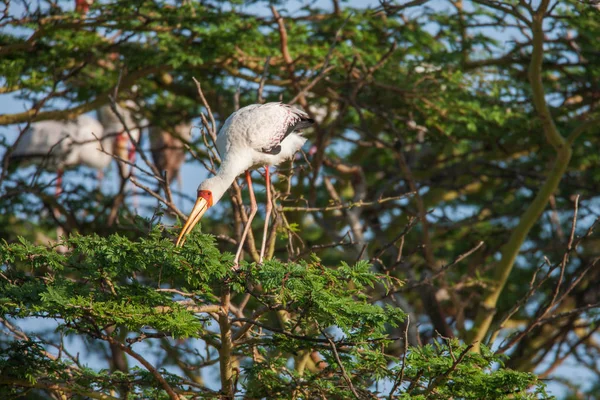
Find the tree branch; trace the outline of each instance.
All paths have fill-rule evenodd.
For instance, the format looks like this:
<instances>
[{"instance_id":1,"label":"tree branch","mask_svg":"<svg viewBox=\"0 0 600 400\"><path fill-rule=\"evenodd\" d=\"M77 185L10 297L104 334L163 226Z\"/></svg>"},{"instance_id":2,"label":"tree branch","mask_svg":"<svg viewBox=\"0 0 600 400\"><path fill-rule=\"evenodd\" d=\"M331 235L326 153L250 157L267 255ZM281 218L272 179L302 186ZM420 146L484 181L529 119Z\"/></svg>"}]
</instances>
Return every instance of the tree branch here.
<instances>
[{"instance_id":1,"label":"tree branch","mask_svg":"<svg viewBox=\"0 0 600 400\"><path fill-rule=\"evenodd\" d=\"M96 392L92 392L77 388L75 385L61 385L53 383L45 383L38 380L34 383L25 380L6 378L8 377L0 377L0 385L9 385L33 388L72 393L75 394L94 399L103 400L119 400L118 398L102 393Z\"/></svg>"},{"instance_id":2,"label":"tree branch","mask_svg":"<svg viewBox=\"0 0 600 400\"><path fill-rule=\"evenodd\" d=\"M235 391L233 376L233 366L232 357L233 347L231 326L231 322L229 319L229 312L231 295L229 286L224 288L224 293L222 294L221 307L219 314L219 322L221 342L221 346L219 350L220 362L220 367L221 389L226 399L233 400Z\"/></svg>"},{"instance_id":3,"label":"tree branch","mask_svg":"<svg viewBox=\"0 0 600 400\"><path fill-rule=\"evenodd\" d=\"M532 92L532 99L548 143L558 150L565 145L565 141L558 131L555 125L546 101L545 96L542 78L542 66L544 51L544 42L543 21L544 15L550 0L542 0L540 7L533 17L531 29L533 34L533 49L528 72L528 76Z\"/></svg>"},{"instance_id":4,"label":"tree branch","mask_svg":"<svg viewBox=\"0 0 600 400\"><path fill-rule=\"evenodd\" d=\"M340 358L335 344L333 340L319 327L323 336L326 338L330 345L335 359L339 366L343 377L352 392L357 399L361 398L355 388Z\"/></svg>"},{"instance_id":5,"label":"tree branch","mask_svg":"<svg viewBox=\"0 0 600 400\"><path fill-rule=\"evenodd\" d=\"M107 102L112 90L97 96L95 100L70 109L39 112L35 108L24 112L12 114L0 115L0 125L7 125L29 121L34 122L45 120L55 120L74 119L79 115L95 109ZM140 78L160 71L166 68L164 65L160 67L150 67L136 72L124 77L119 86L127 88L131 86Z\"/></svg>"},{"instance_id":6,"label":"tree branch","mask_svg":"<svg viewBox=\"0 0 600 400\"><path fill-rule=\"evenodd\" d=\"M334 206L318 207L283 207L278 211L285 212L324 212L364 207L370 207L375 205L382 204L387 202L399 200L410 196L416 193L414 192L408 192L408 193L398 196L391 197L379 199L374 201L365 201L361 200L357 202L350 202L346 204L339 204Z\"/></svg>"},{"instance_id":7,"label":"tree branch","mask_svg":"<svg viewBox=\"0 0 600 400\"><path fill-rule=\"evenodd\" d=\"M497 303L511 272L522 245L531 229L536 223L543 212L550 198L556 190L569 164L572 154L572 150L558 132L547 107L542 81L542 71L541 66L543 58L544 33L542 28L544 15L550 0L543 0L538 10L533 16L532 28L533 36L533 50L529 73L530 84L532 88L533 100L547 140L558 151L552 168L548 173L546 180L512 232L502 251L501 259L494 269L494 275L491 287L481 303L473 327L467 336L467 341L474 344L473 350L478 352L481 343L487 334L494 316Z\"/></svg>"},{"instance_id":8,"label":"tree branch","mask_svg":"<svg viewBox=\"0 0 600 400\"><path fill-rule=\"evenodd\" d=\"M125 345L119 341L108 335L102 335L102 338L110 343L119 347L123 351L135 359L147 369L155 378L161 385L163 389L167 392L171 400L180 400L180 396L176 393L166 380L158 371L152 364L139 354L130 347Z\"/></svg>"},{"instance_id":9,"label":"tree branch","mask_svg":"<svg viewBox=\"0 0 600 400\"><path fill-rule=\"evenodd\" d=\"M567 145L572 146L577 138L588 129L596 127L600 127L600 118L596 118L584 122L576 128L571 132L567 139Z\"/></svg>"}]
</instances>

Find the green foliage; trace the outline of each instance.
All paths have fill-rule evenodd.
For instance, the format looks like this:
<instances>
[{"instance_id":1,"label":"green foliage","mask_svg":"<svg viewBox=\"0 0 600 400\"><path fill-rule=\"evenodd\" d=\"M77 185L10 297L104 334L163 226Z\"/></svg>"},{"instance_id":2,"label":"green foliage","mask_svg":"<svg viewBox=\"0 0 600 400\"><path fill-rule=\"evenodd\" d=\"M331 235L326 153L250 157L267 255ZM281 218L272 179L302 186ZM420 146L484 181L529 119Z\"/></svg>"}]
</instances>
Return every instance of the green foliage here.
<instances>
[{"instance_id":1,"label":"green foliage","mask_svg":"<svg viewBox=\"0 0 600 400\"><path fill-rule=\"evenodd\" d=\"M314 320L325 326L338 326L351 341L381 338L387 325L397 326L404 316L400 309L388 307L384 308L368 303L368 297L365 292L366 286L373 287L376 283L385 284L386 282L372 272L369 263L359 261L355 266L351 267L344 263L338 268L334 269L322 265L319 259L314 258L311 262L302 262L298 264L269 261L258 268L254 265L250 265L241 271L249 273L244 277L246 282L256 285L261 285L266 292L271 293L273 304L269 304L270 308L280 303L288 311L297 313L308 322Z\"/></svg>"},{"instance_id":2,"label":"green foliage","mask_svg":"<svg viewBox=\"0 0 600 400\"><path fill-rule=\"evenodd\" d=\"M292 392L305 398L321 395L346 399L352 392L343 375L350 376L356 391L369 392L377 381L394 379L400 370L383 350L386 344L397 340L386 333L389 326L397 326L406 318L400 309L373 304L366 291L376 285L390 286L390 278L375 274L367 262L326 267L317 257L298 263L284 263L273 260L260 265L246 264L238 271L231 269L231 255L217 251L212 236L194 234L183 248L176 248L162 230L156 227L145 237L132 241L117 234L106 237L73 235L59 243L63 251L32 244L24 240L0 246L0 262L4 265L0 287L0 308L5 319L18 323L33 317L57 321L56 332L67 337L79 337L113 344L119 342L133 351L160 338L194 338L203 340L209 354L211 346L220 347L222 339L211 326L212 315L219 311L218 299L226 289L233 297L249 293L256 308L254 318L241 320L251 325L246 336L236 334L243 328L233 327L234 353L242 366L241 385L252 396L288 399ZM35 335L19 340L4 340L0 368L4 396L17 395L24 388L70 387L68 392L85 396L88 392L109 394L126 386L131 395L163 397L166 392L152 388L159 384L152 373L144 369L112 372L95 368L54 348L49 337ZM443 379L449 382L444 390L436 389L436 399L484 393L492 398L504 398L499 393L518 393L536 383L536 376L503 369L491 371L494 356L469 354L448 374L443 374L453 364L448 352L461 352L465 346L452 345L411 349L406 359L405 378L415 383ZM170 385L183 394L190 381L185 377L157 369ZM323 357L322 366L303 371L311 352L317 350ZM191 388L195 396L213 396L205 389ZM284 313L288 318L275 322ZM339 362L344 365L344 373L340 371Z\"/></svg>"},{"instance_id":3,"label":"green foliage","mask_svg":"<svg viewBox=\"0 0 600 400\"><path fill-rule=\"evenodd\" d=\"M470 399L527 399L550 398L545 392L543 385L538 385L534 390L530 390L531 382L536 380L535 375L530 373L520 373L503 367L502 357L496 355L484 346L481 353L472 353L470 348L454 340L442 343L438 342L410 350L406 359L405 374L411 382L417 382L412 391L403 394L400 398L433 399L459 398Z\"/></svg>"},{"instance_id":4,"label":"green foliage","mask_svg":"<svg viewBox=\"0 0 600 400\"><path fill-rule=\"evenodd\" d=\"M29 169L0 171L0 237L5 241L1 248L0 303L7 324L47 328L5 339L2 375L23 385L2 385L9 395L93 398L93 393L132 398L173 398L156 376L125 350L138 350L182 396L228 397L234 382L251 397L354 398L354 394L339 366L340 361L360 396L385 396L401 372L405 333L410 344L404 374L395 395L414 398L494 398L543 397L532 371L552 381L560 373L555 361L568 363L576 353L578 368L596 371L598 314L588 310L599 302L600 275L596 273L600 242L588 229L599 215L600 163L598 125L600 98L599 10L591 1L553 0L545 17L541 81L553 124L564 138L587 121L597 121L572 142L573 154L541 215L513 247L518 256L494 306L481 307L482 299L503 282L493 277L501 251L547 177L557 154L546 139L538 110L534 108L528 72L532 50L531 20L542 2L469 0L380 1L369 10L356 1L219 1L94 1L88 13L73 12L73 1L13 3L0 19L0 100L20 103L0 116L0 128L16 131L37 120L70 118L106 104L110 94L136 102L151 125L166 128L191 119L195 126L188 161L198 172L218 163L210 157L211 145L199 115L207 112L191 77L199 79L218 128L235 107L257 102L257 85L264 78L263 100L288 102L302 92L297 102L319 122L308 132L304 155L280 166L273 185L276 208L268 260L261 265L244 261L235 273L231 269L244 211L229 193L203 217L203 230L216 236L193 235L182 249L173 248L171 234L155 227L173 223L172 209L156 212L154 205L164 190L142 199L140 208L120 199L130 194L129 184L116 194L92 183L94 174L82 168L66 173L64 193L55 199L53 175ZM468 344L477 314L495 319L480 341L510 356L503 365L483 347L481 356L469 353L450 371ZM97 367L66 353L71 341L84 345L103 364ZM180 204L164 197L159 201L186 212L198 182L192 181ZM148 164L135 177L154 192L158 180L148 176ZM575 195L581 195L573 244L570 239ZM217 372L223 346L233 362ZM228 320L233 335L231 352L223 343ZM0 147L8 150L14 136L0 132ZM575 397L592 390L567 381ZM464 341L438 344L438 333ZM33 366L13 370L21 358ZM228 298L231 302L224 321L220 314ZM283 19L276 21L269 6L274 5ZM264 204L264 189L256 189L259 204ZM326 335L335 339L339 362ZM255 234L262 224L260 213L254 224ZM136 215L154 215L150 222ZM285 41L278 21L287 29ZM502 348L513 336L520 339Z\"/></svg>"}]
</instances>

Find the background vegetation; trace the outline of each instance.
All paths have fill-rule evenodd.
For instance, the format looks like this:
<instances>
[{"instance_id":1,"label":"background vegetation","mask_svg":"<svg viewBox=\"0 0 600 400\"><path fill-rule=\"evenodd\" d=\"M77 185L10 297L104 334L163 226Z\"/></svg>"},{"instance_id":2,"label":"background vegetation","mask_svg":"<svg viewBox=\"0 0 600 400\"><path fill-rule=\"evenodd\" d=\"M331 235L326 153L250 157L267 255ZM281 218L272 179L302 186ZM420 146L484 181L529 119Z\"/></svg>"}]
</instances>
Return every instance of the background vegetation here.
<instances>
[{"instance_id":1,"label":"background vegetation","mask_svg":"<svg viewBox=\"0 0 600 400\"><path fill-rule=\"evenodd\" d=\"M173 246L176 227L190 209L190 197L168 189L168 178L151 166L143 140L136 172L115 191L97 189L90 179L70 179L58 199L53 196L52 175L7 168L12 142L3 136L4 156L0 184L0 304L3 328L0 380L1 397L52 398L458 398L545 398L544 381L565 397L580 398L600 391L598 299L600 242L593 229L599 215L600 149L600 12L594 1L561 0L383 1L366 6L357 2L205 1L95 1L87 12L75 11L72 1L5 1L0 23L0 93L5 101L24 102L26 111L0 114L0 123L22 133L35 121L71 118L111 102L111 98L134 100L151 126L170 126L192 118L195 125L189 158L197 170L213 172L219 161L211 143L222 121L238 107L255 102L280 100L300 106L318 121L302 154L279 168L274 184L275 213L268 237L268 261L259 266L255 243L260 243L260 217L245 247L246 261L237 273L230 268L249 203L241 180L203 220L202 229L180 249ZM143 197L138 205L131 198L132 187ZM264 189L256 193L264 206Z\"/></svg>"}]
</instances>

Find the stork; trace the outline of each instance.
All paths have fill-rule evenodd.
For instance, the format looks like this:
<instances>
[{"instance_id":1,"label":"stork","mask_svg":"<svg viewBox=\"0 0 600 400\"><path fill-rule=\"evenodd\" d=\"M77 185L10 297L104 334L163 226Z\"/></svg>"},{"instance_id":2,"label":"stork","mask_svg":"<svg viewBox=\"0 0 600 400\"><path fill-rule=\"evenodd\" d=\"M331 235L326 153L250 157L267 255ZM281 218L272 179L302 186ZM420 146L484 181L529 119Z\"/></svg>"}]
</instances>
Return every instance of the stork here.
<instances>
[{"instance_id":1,"label":"stork","mask_svg":"<svg viewBox=\"0 0 600 400\"><path fill-rule=\"evenodd\" d=\"M23 161L27 163L41 165L44 169L57 171L58 176L56 186L57 195L61 193L63 169L80 165L85 165L95 169L101 173L110 163L114 156L125 160L132 159L132 152L127 149L128 138L122 125L108 106L103 106L98 112L100 121L86 115L81 115L72 120L62 121L43 121L32 124L23 134L10 156L11 162ZM133 139L137 142L140 133L139 129L130 129ZM130 112L118 106L118 110L131 122ZM122 177L126 176L127 167L120 165L120 169Z\"/></svg>"},{"instance_id":2,"label":"stork","mask_svg":"<svg viewBox=\"0 0 600 400\"><path fill-rule=\"evenodd\" d=\"M93 4L94 0L75 0L75 11L77 12L85 15L89 10L90 6Z\"/></svg>"},{"instance_id":3,"label":"stork","mask_svg":"<svg viewBox=\"0 0 600 400\"><path fill-rule=\"evenodd\" d=\"M149 127L150 148L153 160L155 165L160 172L166 171L167 176L170 182L177 179L180 191L182 184L180 173L180 169L185 159L185 155L184 143L191 141L191 133L192 125L188 122L184 122L175 126L171 131L155 126Z\"/></svg>"},{"instance_id":4,"label":"stork","mask_svg":"<svg viewBox=\"0 0 600 400\"><path fill-rule=\"evenodd\" d=\"M108 106L101 107L97 112L98 118L104 129L104 135L116 135L115 156L122 160L129 160L130 164L135 163L136 146L140 139L141 133L141 127L147 126L147 120L135 118L133 111L138 107L132 100L126 100L123 107L117 105L117 109L118 115ZM122 178L126 178L130 170L125 163L119 161L118 164L120 173ZM129 130L129 135L126 131Z\"/></svg>"},{"instance_id":5,"label":"stork","mask_svg":"<svg viewBox=\"0 0 600 400\"><path fill-rule=\"evenodd\" d=\"M195 204L177 240L177 246L183 246L186 237L203 216L206 210L218 202L237 176L245 172L251 203L251 211L243 231L234 260L234 266L238 265L244 242L250 228L252 220L258 210L251 180L250 169L263 165L265 170L266 202L266 213L259 262L263 261L271 209L272 210L269 166L274 166L293 156L307 140L297 132L311 126L314 122L305 112L288 105L276 102L263 104L253 104L240 109L227 118L217 137L216 145L222 160L220 167L215 176L207 179L199 185Z\"/></svg>"}]
</instances>

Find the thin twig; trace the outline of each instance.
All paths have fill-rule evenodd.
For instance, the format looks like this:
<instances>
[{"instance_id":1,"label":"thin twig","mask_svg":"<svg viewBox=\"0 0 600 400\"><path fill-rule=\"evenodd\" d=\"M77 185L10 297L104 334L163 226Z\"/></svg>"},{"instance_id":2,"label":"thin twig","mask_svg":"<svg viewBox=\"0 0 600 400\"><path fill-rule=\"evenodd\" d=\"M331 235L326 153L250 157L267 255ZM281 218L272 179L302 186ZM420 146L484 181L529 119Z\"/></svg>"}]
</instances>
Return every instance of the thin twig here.
<instances>
[{"instance_id":1,"label":"thin twig","mask_svg":"<svg viewBox=\"0 0 600 400\"><path fill-rule=\"evenodd\" d=\"M194 77L192 78L197 88L198 93L201 99L203 104L206 109L211 122L210 129L206 128L208 129L214 144L216 144L216 125L214 117L211 109L207 101L201 88L200 82Z\"/></svg>"},{"instance_id":2,"label":"thin twig","mask_svg":"<svg viewBox=\"0 0 600 400\"><path fill-rule=\"evenodd\" d=\"M173 202L169 202L164 198L158 194L148 187L142 184L135 178L131 177L130 180L133 184L143 190L150 195L156 199L164 204L180 218L183 220L187 220L187 216L178 209Z\"/></svg>"},{"instance_id":3,"label":"thin twig","mask_svg":"<svg viewBox=\"0 0 600 400\"><path fill-rule=\"evenodd\" d=\"M270 64L271 56L267 56L263 69L263 71L259 85L257 92L257 102L261 105L264 101L263 95L263 91Z\"/></svg>"},{"instance_id":4,"label":"thin twig","mask_svg":"<svg viewBox=\"0 0 600 400\"><path fill-rule=\"evenodd\" d=\"M406 327L404 333L403 353L402 362L402 366L397 378L395 381L393 386L389 393L388 398L392 400L394 393L397 389L402 383L404 376L406 364L406 359L408 348L408 333L410 325L410 315L407 315L407 320Z\"/></svg>"},{"instance_id":5,"label":"thin twig","mask_svg":"<svg viewBox=\"0 0 600 400\"><path fill-rule=\"evenodd\" d=\"M321 207L282 207L277 211L288 212L325 212L339 210L343 210L362 207L368 207L388 202L393 201L399 200L410 196L414 194L414 192L409 192L402 195L393 197L384 198L373 201L365 201L361 200L357 202L352 202L345 204L341 204L333 206Z\"/></svg>"},{"instance_id":6,"label":"thin twig","mask_svg":"<svg viewBox=\"0 0 600 400\"><path fill-rule=\"evenodd\" d=\"M109 343L117 346L123 351L135 359L147 369L161 385L162 387L167 393L172 400L180 400L180 396L174 391L167 381L155 367L141 355L133 350L131 347L125 345L119 341L115 340L114 338L109 335L101 335L101 339L108 341Z\"/></svg>"},{"instance_id":7,"label":"thin twig","mask_svg":"<svg viewBox=\"0 0 600 400\"><path fill-rule=\"evenodd\" d=\"M296 95L288 104L295 104L301 97L303 98L309 90L310 90L330 71L335 68L329 66L330 60L334 50L342 35L343 30L345 26L353 14L351 12L337 31L335 36L331 44L320 71L317 74L310 83L306 86L299 92Z\"/></svg>"},{"instance_id":8,"label":"thin twig","mask_svg":"<svg viewBox=\"0 0 600 400\"><path fill-rule=\"evenodd\" d=\"M326 338L330 345L334 356L340 368L343 377L352 392L356 398L360 400L360 397L347 373L345 368L340 358L335 344L333 340L326 334L324 330L319 327L319 329L324 337Z\"/></svg>"},{"instance_id":9,"label":"thin twig","mask_svg":"<svg viewBox=\"0 0 600 400\"><path fill-rule=\"evenodd\" d=\"M436 273L419 281L403 287L398 291L405 291L423 285L429 284L433 282L437 278L450 268L474 253L484 245L484 241L480 241L477 245L466 252L460 255L454 260L450 263L445 265L439 269Z\"/></svg>"},{"instance_id":10,"label":"thin twig","mask_svg":"<svg viewBox=\"0 0 600 400\"><path fill-rule=\"evenodd\" d=\"M459 356L453 363L452 366L441 375L437 376L431 383L428 387L426 392L424 394L424 398L428 398L429 394L440 384L450 376L450 375L457 367L463 360L470 351L474 346L474 344L469 344L471 345L466 346ZM448 345L450 349L450 344L448 344Z\"/></svg>"}]
</instances>

